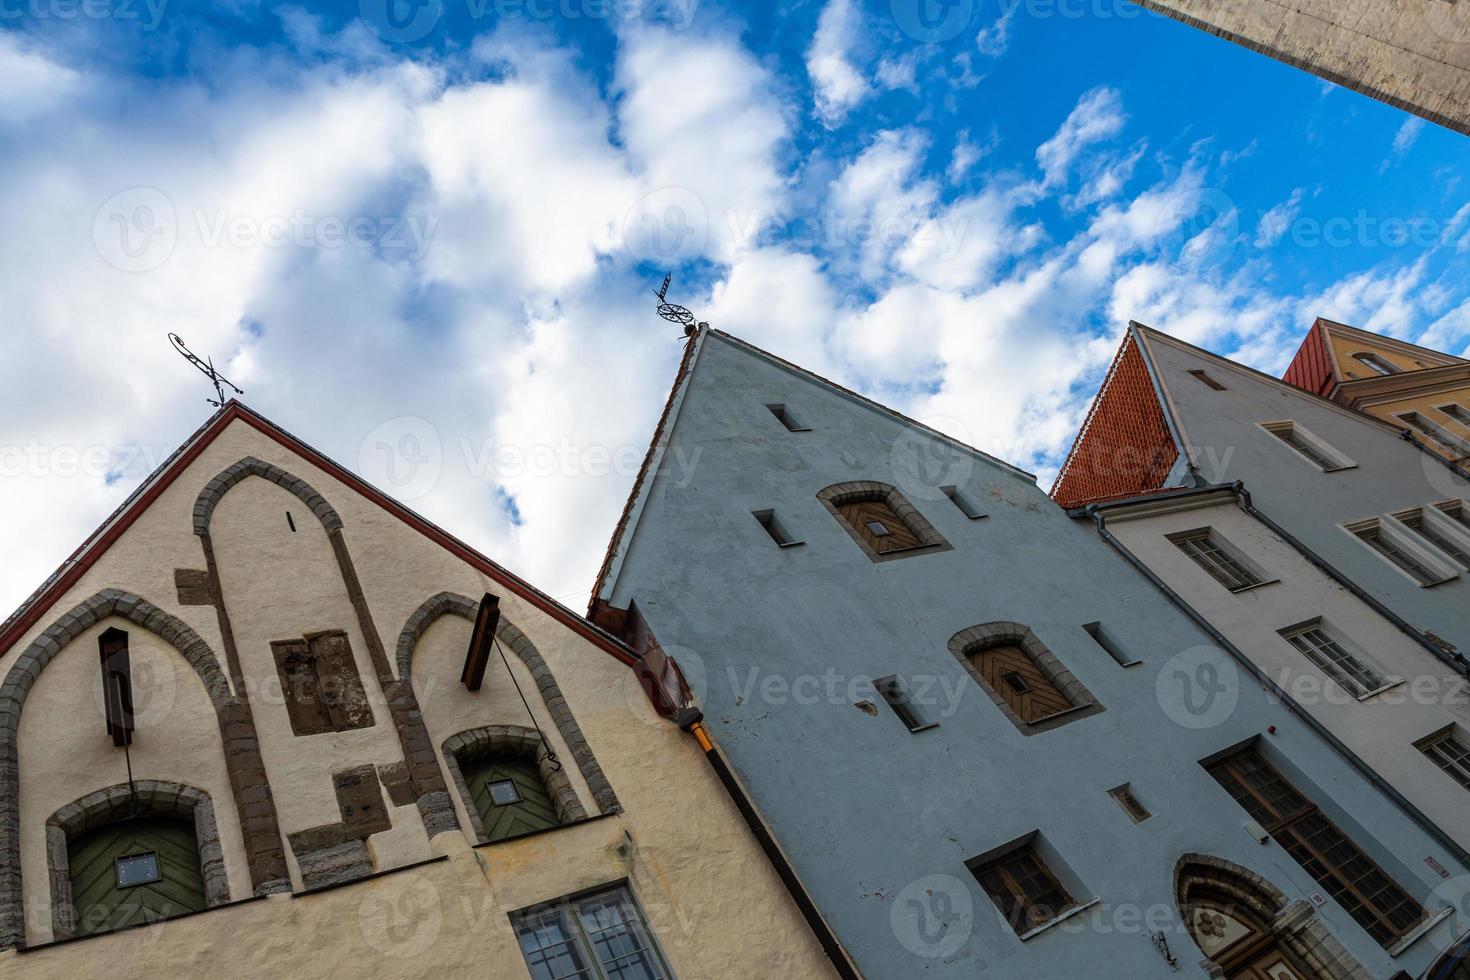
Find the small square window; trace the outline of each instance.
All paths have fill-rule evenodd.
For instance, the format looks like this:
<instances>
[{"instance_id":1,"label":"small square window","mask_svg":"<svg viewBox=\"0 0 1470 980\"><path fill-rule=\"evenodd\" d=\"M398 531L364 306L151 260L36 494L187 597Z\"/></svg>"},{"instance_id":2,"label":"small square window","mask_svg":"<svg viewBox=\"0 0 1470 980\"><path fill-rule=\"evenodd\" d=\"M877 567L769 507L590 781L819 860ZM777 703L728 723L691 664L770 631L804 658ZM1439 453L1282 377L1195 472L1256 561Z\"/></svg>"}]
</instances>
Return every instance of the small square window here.
<instances>
[{"instance_id":1,"label":"small square window","mask_svg":"<svg viewBox=\"0 0 1470 980\"><path fill-rule=\"evenodd\" d=\"M979 520L989 516L973 505L966 496L960 493L955 486L941 487L942 491L966 517L972 520Z\"/></svg>"},{"instance_id":2,"label":"small square window","mask_svg":"<svg viewBox=\"0 0 1470 980\"><path fill-rule=\"evenodd\" d=\"M809 427L800 424L794 417L784 404L770 404L766 406L773 415L789 432L802 432L811 431Z\"/></svg>"},{"instance_id":3,"label":"small square window","mask_svg":"<svg viewBox=\"0 0 1470 980\"><path fill-rule=\"evenodd\" d=\"M118 857L115 862L117 885L119 889L154 883L161 880L161 871L156 851Z\"/></svg>"},{"instance_id":4,"label":"small square window","mask_svg":"<svg viewBox=\"0 0 1470 980\"><path fill-rule=\"evenodd\" d=\"M1109 795L1117 802L1134 823L1141 823L1151 818L1151 813L1138 799L1132 790L1130 784L1124 784L1109 791Z\"/></svg>"},{"instance_id":5,"label":"small square window","mask_svg":"<svg viewBox=\"0 0 1470 980\"><path fill-rule=\"evenodd\" d=\"M869 521L866 525L869 532L877 537L888 536L891 532L886 525L878 521Z\"/></svg>"},{"instance_id":6,"label":"small square window","mask_svg":"<svg viewBox=\"0 0 1470 980\"><path fill-rule=\"evenodd\" d=\"M1129 654L1109 631L1104 628L1101 622L1095 622L1082 626L1083 630L1106 652L1121 666L1129 667L1141 664L1141 660Z\"/></svg>"},{"instance_id":7,"label":"small square window","mask_svg":"<svg viewBox=\"0 0 1470 980\"><path fill-rule=\"evenodd\" d=\"M774 511L767 510L763 511L753 512L753 515L773 541L783 548L792 547L803 544L803 542L795 538L775 516Z\"/></svg>"},{"instance_id":8,"label":"small square window","mask_svg":"<svg viewBox=\"0 0 1470 980\"><path fill-rule=\"evenodd\" d=\"M1211 389L1218 391L1226 391L1226 387L1203 370L1190 370L1188 373Z\"/></svg>"},{"instance_id":9,"label":"small square window","mask_svg":"<svg viewBox=\"0 0 1470 980\"><path fill-rule=\"evenodd\" d=\"M912 734L935 727L937 723L927 723L911 700L907 687L899 677L892 676L874 681L875 689Z\"/></svg>"},{"instance_id":10,"label":"small square window","mask_svg":"<svg viewBox=\"0 0 1470 980\"><path fill-rule=\"evenodd\" d=\"M1028 693L1031 689L1030 685L1020 673L1012 671L1013 672L1006 672L1002 677L1003 682L1014 692L1020 694Z\"/></svg>"},{"instance_id":11,"label":"small square window","mask_svg":"<svg viewBox=\"0 0 1470 980\"><path fill-rule=\"evenodd\" d=\"M520 802L522 798L515 784L512 780L507 779L489 783L489 790L492 801L495 806L505 806Z\"/></svg>"}]
</instances>

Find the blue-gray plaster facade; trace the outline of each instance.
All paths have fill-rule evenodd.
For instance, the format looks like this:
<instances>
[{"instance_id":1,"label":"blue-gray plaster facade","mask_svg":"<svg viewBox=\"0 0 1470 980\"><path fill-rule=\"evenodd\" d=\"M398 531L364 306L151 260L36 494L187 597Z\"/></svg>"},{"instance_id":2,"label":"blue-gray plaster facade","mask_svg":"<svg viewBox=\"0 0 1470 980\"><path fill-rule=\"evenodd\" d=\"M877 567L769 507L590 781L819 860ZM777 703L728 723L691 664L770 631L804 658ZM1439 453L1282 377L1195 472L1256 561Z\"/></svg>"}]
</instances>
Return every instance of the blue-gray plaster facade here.
<instances>
[{"instance_id":1,"label":"blue-gray plaster facade","mask_svg":"<svg viewBox=\"0 0 1470 980\"><path fill-rule=\"evenodd\" d=\"M1469 870L1365 778L1351 762L1248 680L1227 654L1082 522L1071 520L1023 472L955 443L725 335L705 328L695 339L692 366L677 388L652 472L640 484L593 599L637 612L689 677L713 737L746 785L828 922L868 978L1211 976L1177 912L1176 870L1188 854L1228 862L1263 878L1342 947L1321 976L1417 976L1461 924L1452 913L1406 949L1390 956L1338 905L1279 845L1253 838L1245 811L1207 774L1201 762L1251 740L1418 901L1438 913L1443 884L1430 859L1462 883ZM978 684L949 645L965 629L999 622L1025 625L1101 707L1040 731L1024 732ZM968 861L1029 835L1078 902L1097 901L1071 918L1025 939L1012 929L966 867ZM951 547L873 561L817 496L831 485L867 479L895 486ZM912 734L864 681L904 676L932 727ZM1082 628L1096 622L1140 664L1123 667ZM1136 825L1108 792L1125 783L1153 816ZM779 547L752 513L770 510L799 545ZM780 403L809 431L789 432L767 408ZM970 518L940 489L948 485L986 517ZM1148 937L1160 930L1179 965L1175 970Z\"/></svg>"},{"instance_id":2,"label":"blue-gray plaster facade","mask_svg":"<svg viewBox=\"0 0 1470 980\"><path fill-rule=\"evenodd\" d=\"M1259 510L1413 625L1429 631L1463 651L1470 651L1470 572L1462 572L1438 584L1424 588L1344 529L1344 525L1442 501L1470 498L1470 484L1436 457L1407 441L1393 427L1150 329L1133 327L1171 417L1177 439L1187 450L1180 463L1193 463L1206 483L1244 482ZM1329 472L1317 469L1261 427L1259 423L1292 420L1351 459L1357 465ZM1188 374L1202 369L1227 389L1217 391Z\"/></svg>"}]
</instances>

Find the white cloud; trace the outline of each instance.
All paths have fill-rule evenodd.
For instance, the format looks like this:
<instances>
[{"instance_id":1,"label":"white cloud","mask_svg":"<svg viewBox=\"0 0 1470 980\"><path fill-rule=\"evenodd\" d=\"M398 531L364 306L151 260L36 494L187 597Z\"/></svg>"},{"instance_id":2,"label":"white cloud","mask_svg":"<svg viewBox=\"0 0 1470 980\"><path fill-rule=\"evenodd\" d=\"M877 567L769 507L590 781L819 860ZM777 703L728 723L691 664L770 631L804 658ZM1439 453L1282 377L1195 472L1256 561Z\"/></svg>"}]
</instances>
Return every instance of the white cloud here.
<instances>
[{"instance_id":1,"label":"white cloud","mask_svg":"<svg viewBox=\"0 0 1470 980\"><path fill-rule=\"evenodd\" d=\"M0 33L0 80L6 96L0 102L0 124L19 123L51 111L82 93L86 87L86 80L80 71L53 61L24 43L20 35L6 31Z\"/></svg>"},{"instance_id":2,"label":"white cloud","mask_svg":"<svg viewBox=\"0 0 1470 980\"><path fill-rule=\"evenodd\" d=\"M882 131L843 171L831 185L828 203L829 238L840 244L842 253L853 253L862 277L873 282L883 280L893 252L903 246L928 221L940 190L933 180L920 176L924 156L928 149L927 137L916 129Z\"/></svg>"},{"instance_id":3,"label":"white cloud","mask_svg":"<svg viewBox=\"0 0 1470 980\"><path fill-rule=\"evenodd\" d=\"M1300 208L1305 192L1305 188L1296 188L1289 199L1273 207L1261 215L1258 225L1255 246L1259 248L1267 248L1275 245L1282 239L1300 214Z\"/></svg>"},{"instance_id":4,"label":"white cloud","mask_svg":"<svg viewBox=\"0 0 1470 980\"><path fill-rule=\"evenodd\" d=\"M1126 120L1119 91L1108 87L1100 87L1085 94L1054 136L1038 148L1035 158L1043 170L1046 186L1062 185L1067 181L1069 169L1082 152L1092 145L1109 139L1121 132Z\"/></svg>"},{"instance_id":5,"label":"white cloud","mask_svg":"<svg viewBox=\"0 0 1470 980\"><path fill-rule=\"evenodd\" d=\"M861 10L853 0L829 0L819 17L817 30L806 56L807 69L814 88L815 111L819 119L829 127L838 125L849 111L870 94L871 86L854 62L854 50L861 35Z\"/></svg>"},{"instance_id":6,"label":"white cloud","mask_svg":"<svg viewBox=\"0 0 1470 980\"><path fill-rule=\"evenodd\" d=\"M1405 122L1396 135L1393 144L1393 150L1396 155L1403 156L1414 146L1426 125L1426 121L1419 117L1411 117Z\"/></svg>"},{"instance_id":7,"label":"white cloud","mask_svg":"<svg viewBox=\"0 0 1470 980\"><path fill-rule=\"evenodd\" d=\"M1021 7L1020 3L1016 3L1007 10L995 21L981 30L976 39L979 52L986 57L997 58L1003 55L1009 47L1013 22L1016 13Z\"/></svg>"},{"instance_id":8,"label":"white cloud","mask_svg":"<svg viewBox=\"0 0 1470 980\"><path fill-rule=\"evenodd\" d=\"M986 138L979 142L973 141L968 130L963 131L958 135L946 173L947 179L952 183L957 183L969 174L975 165L995 150L1000 144L1000 136L998 128L992 127Z\"/></svg>"}]
</instances>

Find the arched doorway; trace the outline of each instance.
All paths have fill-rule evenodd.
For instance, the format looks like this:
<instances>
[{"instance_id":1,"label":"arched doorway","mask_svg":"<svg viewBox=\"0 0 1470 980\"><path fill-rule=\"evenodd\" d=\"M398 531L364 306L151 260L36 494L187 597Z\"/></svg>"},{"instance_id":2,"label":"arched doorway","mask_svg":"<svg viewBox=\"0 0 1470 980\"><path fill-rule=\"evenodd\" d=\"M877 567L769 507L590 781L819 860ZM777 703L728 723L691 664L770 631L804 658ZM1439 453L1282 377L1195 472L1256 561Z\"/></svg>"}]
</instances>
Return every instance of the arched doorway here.
<instances>
[{"instance_id":1,"label":"arched doorway","mask_svg":"<svg viewBox=\"0 0 1470 980\"><path fill-rule=\"evenodd\" d=\"M1269 881L1241 866L1206 855L1190 855L1181 860L1176 871L1176 896L1181 917L1190 935L1205 956L1202 965L1210 976L1223 980L1369 980L1369 975L1330 934L1307 901L1290 902Z\"/></svg>"}]
</instances>

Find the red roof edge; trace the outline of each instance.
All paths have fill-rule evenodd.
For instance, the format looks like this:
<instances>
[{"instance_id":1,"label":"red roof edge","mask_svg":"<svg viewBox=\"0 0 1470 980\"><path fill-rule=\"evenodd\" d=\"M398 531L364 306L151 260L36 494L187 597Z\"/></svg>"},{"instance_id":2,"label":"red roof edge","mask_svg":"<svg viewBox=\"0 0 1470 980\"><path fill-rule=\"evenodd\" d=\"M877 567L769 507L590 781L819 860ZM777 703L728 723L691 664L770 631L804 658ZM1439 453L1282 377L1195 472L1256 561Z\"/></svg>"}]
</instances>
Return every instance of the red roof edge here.
<instances>
[{"instance_id":1,"label":"red roof edge","mask_svg":"<svg viewBox=\"0 0 1470 980\"><path fill-rule=\"evenodd\" d=\"M1071 508L1103 500L1141 495L1161 489L1180 454L1134 330L1128 330L1049 494L1058 505Z\"/></svg>"},{"instance_id":2,"label":"red roof edge","mask_svg":"<svg viewBox=\"0 0 1470 980\"><path fill-rule=\"evenodd\" d=\"M6 621L0 634L0 657L61 597L214 440L233 420L244 422L293 453L299 455L484 574L631 667L641 666L641 659L622 642L454 536L372 486L357 475L241 403L232 399L189 439L174 456L164 462L116 512L84 542L49 580Z\"/></svg>"},{"instance_id":3,"label":"red roof edge","mask_svg":"<svg viewBox=\"0 0 1470 980\"><path fill-rule=\"evenodd\" d=\"M1326 339L1326 325L1320 317L1312 326L1281 379L1300 389L1325 398L1330 398L1337 387L1330 351Z\"/></svg>"}]
</instances>

